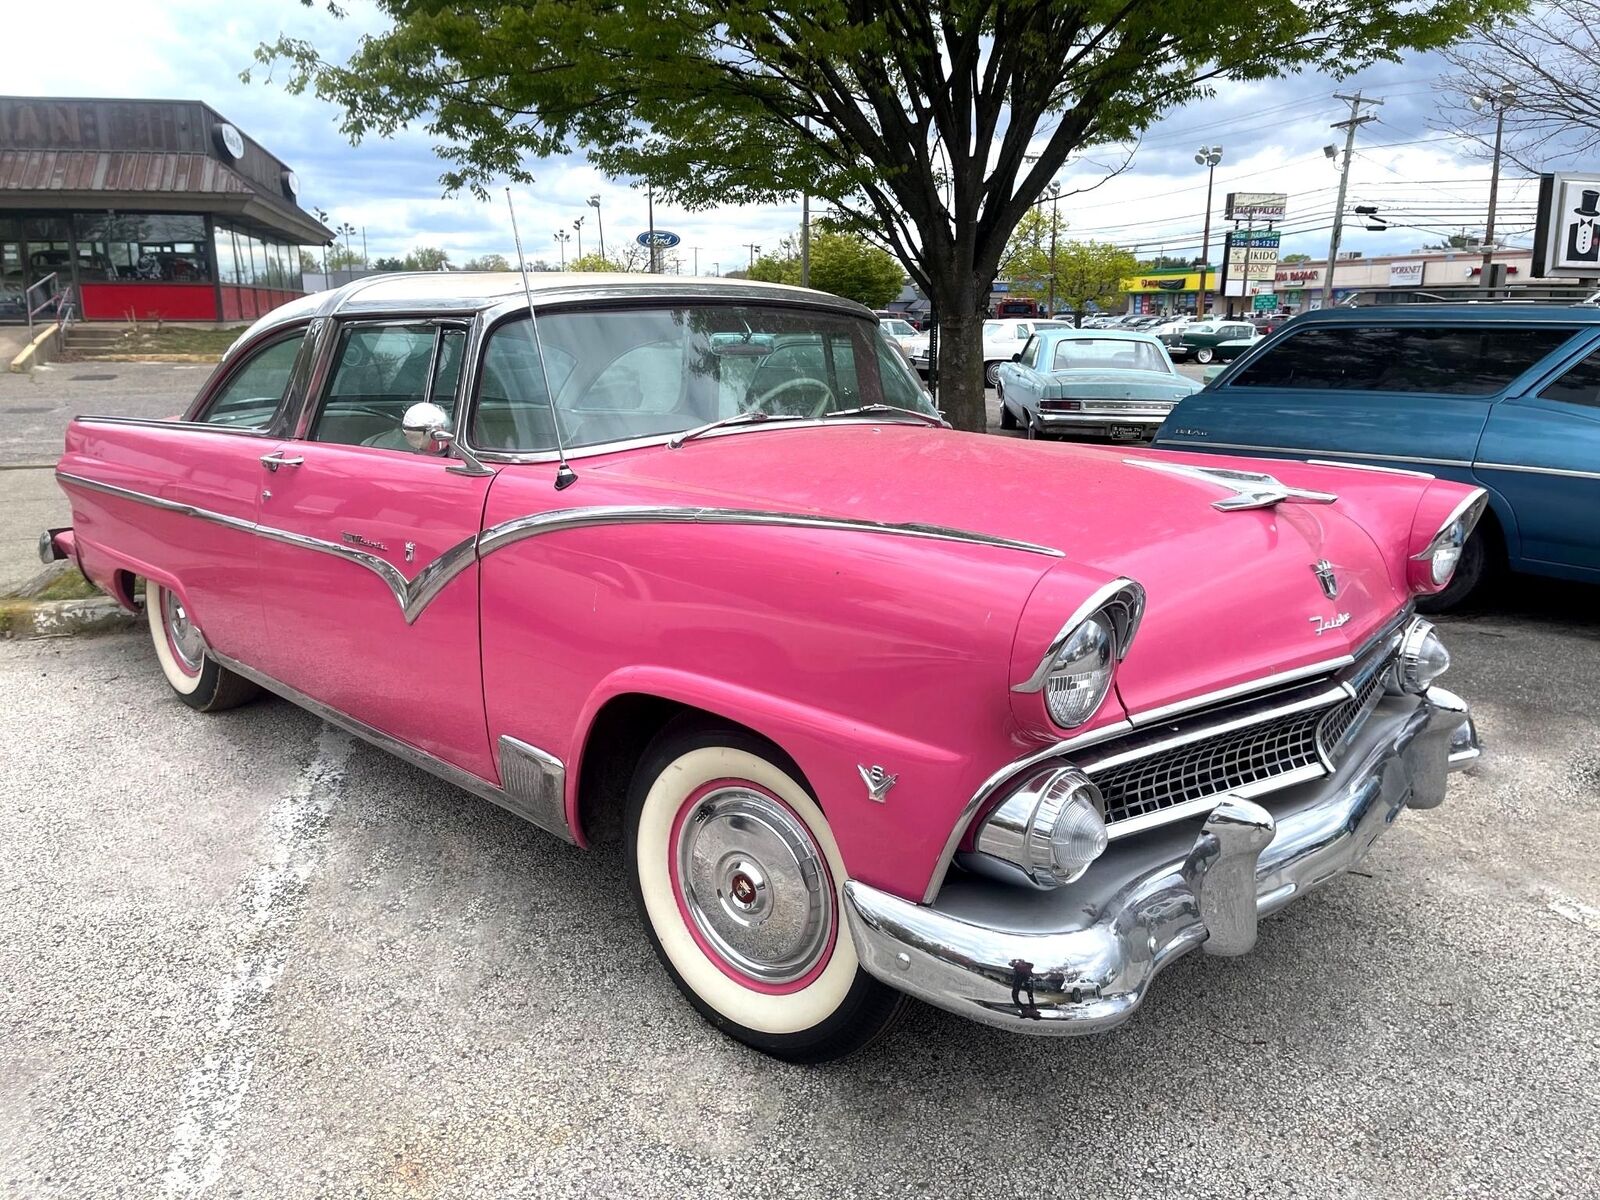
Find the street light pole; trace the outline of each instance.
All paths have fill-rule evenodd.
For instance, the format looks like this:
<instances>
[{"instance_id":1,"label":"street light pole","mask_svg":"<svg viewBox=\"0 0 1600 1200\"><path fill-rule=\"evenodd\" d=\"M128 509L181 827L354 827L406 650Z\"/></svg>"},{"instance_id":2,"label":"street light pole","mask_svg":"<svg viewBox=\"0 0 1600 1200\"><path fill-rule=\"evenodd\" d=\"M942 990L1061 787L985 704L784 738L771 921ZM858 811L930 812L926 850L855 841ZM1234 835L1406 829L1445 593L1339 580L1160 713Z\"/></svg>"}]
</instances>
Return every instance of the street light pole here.
<instances>
[{"instance_id":1,"label":"street light pole","mask_svg":"<svg viewBox=\"0 0 1600 1200\"><path fill-rule=\"evenodd\" d=\"M601 215L601 198L599 194L589 196L587 204L595 209L599 242L599 253L603 260L605 254L603 232L603 223Z\"/></svg>"},{"instance_id":2,"label":"street light pole","mask_svg":"<svg viewBox=\"0 0 1600 1200\"><path fill-rule=\"evenodd\" d=\"M1488 207L1480 274L1480 289L1486 292L1491 290L1491 269L1495 238L1494 231L1502 147L1503 124L1506 110L1516 99L1516 90L1507 84L1496 94L1479 93L1468 97L1469 102L1477 110L1492 106L1496 114L1496 123Z\"/></svg>"},{"instance_id":3,"label":"street light pole","mask_svg":"<svg viewBox=\"0 0 1600 1200\"><path fill-rule=\"evenodd\" d=\"M571 235L567 234L564 230L559 230L555 233L554 237L560 247L561 265L564 270L565 265L565 247L567 242L571 239Z\"/></svg>"},{"instance_id":4,"label":"street light pole","mask_svg":"<svg viewBox=\"0 0 1600 1200\"><path fill-rule=\"evenodd\" d=\"M750 259L749 266L753 268L755 258L760 250L759 244L749 243L748 246L750 253Z\"/></svg>"},{"instance_id":5,"label":"street light pole","mask_svg":"<svg viewBox=\"0 0 1600 1200\"><path fill-rule=\"evenodd\" d=\"M1360 109L1363 104L1382 105L1382 100L1364 99L1359 89L1355 94L1334 93L1334 98L1348 102L1351 107L1351 115L1346 121L1335 123L1330 127L1347 131L1326 271L1322 290L1321 307L1330 308L1333 289L1333 280L1341 237L1350 166L1356 129L1361 125L1377 118L1372 114L1361 114Z\"/></svg>"},{"instance_id":6,"label":"street light pole","mask_svg":"<svg viewBox=\"0 0 1600 1200\"><path fill-rule=\"evenodd\" d=\"M1063 186L1057 181L1052 181L1046 189L1051 199L1052 206L1048 297L1046 317L1053 318L1055 314L1056 300L1057 250L1058 218L1058 202Z\"/></svg>"},{"instance_id":7,"label":"street light pole","mask_svg":"<svg viewBox=\"0 0 1600 1200\"><path fill-rule=\"evenodd\" d=\"M580 215L572 223L577 235L577 257L580 261L583 257L582 240L582 228L585 218L584 216Z\"/></svg>"},{"instance_id":8,"label":"street light pole","mask_svg":"<svg viewBox=\"0 0 1600 1200\"><path fill-rule=\"evenodd\" d=\"M1201 262L1200 284L1198 296L1198 315L1204 316L1207 308L1210 224L1213 205L1213 191L1214 169L1223 159L1223 146L1201 146L1195 156L1196 163L1208 167L1207 195L1203 226L1203 240Z\"/></svg>"}]
</instances>

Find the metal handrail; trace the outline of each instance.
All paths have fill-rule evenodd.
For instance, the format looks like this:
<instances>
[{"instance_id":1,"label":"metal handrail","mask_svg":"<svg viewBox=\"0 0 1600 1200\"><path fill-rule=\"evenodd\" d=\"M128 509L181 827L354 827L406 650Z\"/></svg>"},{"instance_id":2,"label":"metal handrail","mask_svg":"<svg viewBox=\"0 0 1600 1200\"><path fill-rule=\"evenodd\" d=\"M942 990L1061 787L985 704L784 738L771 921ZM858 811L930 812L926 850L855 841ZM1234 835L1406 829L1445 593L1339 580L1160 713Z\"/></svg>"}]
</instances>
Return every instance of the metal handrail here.
<instances>
[{"instance_id":1,"label":"metal handrail","mask_svg":"<svg viewBox=\"0 0 1600 1200\"><path fill-rule=\"evenodd\" d=\"M53 272L25 288L22 305L26 311L29 340L33 340L34 334L35 316L53 308L56 321L60 321L64 329L71 322L73 309L71 285L64 288L59 286L59 272ZM36 305L32 299L32 293L51 284L49 293Z\"/></svg>"}]
</instances>

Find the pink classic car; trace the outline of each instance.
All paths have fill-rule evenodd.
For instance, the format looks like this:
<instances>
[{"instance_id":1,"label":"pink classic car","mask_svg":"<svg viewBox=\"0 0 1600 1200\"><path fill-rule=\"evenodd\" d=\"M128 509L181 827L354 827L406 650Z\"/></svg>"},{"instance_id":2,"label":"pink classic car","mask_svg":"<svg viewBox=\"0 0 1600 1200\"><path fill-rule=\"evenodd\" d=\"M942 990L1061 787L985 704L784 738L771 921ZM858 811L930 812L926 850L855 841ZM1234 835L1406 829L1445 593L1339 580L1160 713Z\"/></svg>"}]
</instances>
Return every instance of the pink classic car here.
<instances>
[{"instance_id":1,"label":"pink classic car","mask_svg":"<svg viewBox=\"0 0 1600 1200\"><path fill-rule=\"evenodd\" d=\"M1448 774L1480 753L1467 705L1433 683L1450 659L1412 601L1447 584L1484 494L1410 473L1033 443L950 431L866 309L831 296L769 285L632 276L537 275L527 297L517 275L428 274L371 279L279 308L240 338L182 419L77 418L58 468L75 524L42 536L45 557L69 557L126 607L144 606L161 671L183 702L210 712L270 690L580 847L618 838L642 921L668 974L704 1017L735 1038L791 1061L825 1061L859 1048L888 1026L909 996L1005 1029L1051 1034L1095 1033L1130 1018L1162 968L1190 949L1235 956L1252 948L1260 918L1356 863L1403 809L1438 806Z\"/></svg>"}]
</instances>

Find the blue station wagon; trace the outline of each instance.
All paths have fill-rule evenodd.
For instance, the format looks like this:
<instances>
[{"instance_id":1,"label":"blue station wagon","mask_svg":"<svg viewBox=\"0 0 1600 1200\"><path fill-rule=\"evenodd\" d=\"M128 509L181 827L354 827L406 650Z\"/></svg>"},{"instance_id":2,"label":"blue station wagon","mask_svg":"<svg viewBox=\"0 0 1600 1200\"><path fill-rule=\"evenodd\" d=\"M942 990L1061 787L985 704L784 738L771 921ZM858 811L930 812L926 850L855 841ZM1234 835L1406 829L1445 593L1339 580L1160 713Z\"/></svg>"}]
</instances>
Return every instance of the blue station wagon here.
<instances>
[{"instance_id":1,"label":"blue station wagon","mask_svg":"<svg viewBox=\"0 0 1600 1200\"><path fill-rule=\"evenodd\" d=\"M1466 546L1452 586L1431 599L1435 609L1457 605L1499 568L1600 583L1600 308L1587 305L1417 305L1321 310L1299 316L1234 363L1202 391L1177 404L1153 442L1161 448L1310 459L1415 470L1485 487L1491 507Z\"/></svg>"}]
</instances>

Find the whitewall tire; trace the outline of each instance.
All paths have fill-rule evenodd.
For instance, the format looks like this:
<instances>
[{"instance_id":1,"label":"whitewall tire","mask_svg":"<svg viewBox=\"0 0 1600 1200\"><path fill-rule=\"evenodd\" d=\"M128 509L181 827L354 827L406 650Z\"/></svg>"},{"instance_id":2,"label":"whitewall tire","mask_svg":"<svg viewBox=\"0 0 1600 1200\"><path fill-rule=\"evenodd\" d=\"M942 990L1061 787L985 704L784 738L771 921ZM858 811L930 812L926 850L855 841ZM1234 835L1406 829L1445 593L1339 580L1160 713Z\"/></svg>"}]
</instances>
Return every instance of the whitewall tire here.
<instances>
[{"instance_id":1,"label":"whitewall tire","mask_svg":"<svg viewBox=\"0 0 1600 1200\"><path fill-rule=\"evenodd\" d=\"M147 580L145 600L148 623L158 663L169 685L186 704L200 711L220 711L246 702L260 693L256 685L223 667L209 654L203 635L179 595Z\"/></svg>"},{"instance_id":2,"label":"whitewall tire","mask_svg":"<svg viewBox=\"0 0 1600 1200\"><path fill-rule=\"evenodd\" d=\"M844 865L825 816L784 755L747 731L694 718L670 724L645 753L630 791L626 828L627 866L634 896L659 958L692 1005L723 1032L771 1055L797 1062L822 1062L852 1054L887 1029L901 1010L904 997L869 976L860 968L843 912Z\"/></svg>"}]
</instances>

